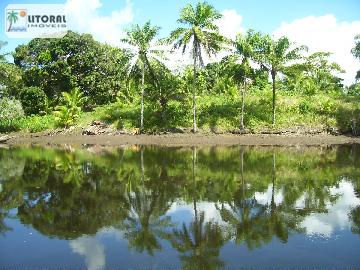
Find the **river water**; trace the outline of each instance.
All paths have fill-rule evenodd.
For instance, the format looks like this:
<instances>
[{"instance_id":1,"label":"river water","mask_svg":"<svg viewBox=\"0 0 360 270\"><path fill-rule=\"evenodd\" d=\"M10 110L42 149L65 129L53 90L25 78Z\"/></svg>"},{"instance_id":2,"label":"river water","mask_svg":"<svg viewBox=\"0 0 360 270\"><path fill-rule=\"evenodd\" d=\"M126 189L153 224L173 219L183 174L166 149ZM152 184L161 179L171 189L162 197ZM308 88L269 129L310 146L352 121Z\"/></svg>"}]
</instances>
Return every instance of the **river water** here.
<instances>
[{"instance_id":1,"label":"river water","mask_svg":"<svg viewBox=\"0 0 360 270\"><path fill-rule=\"evenodd\" d=\"M110 149L95 147L85 149L61 148L21 147L0 150L0 268L11 269L220 269L267 268L360 268L360 148L359 144L346 146L297 148L287 147L231 147L173 148L136 146Z\"/></svg>"}]
</instances>

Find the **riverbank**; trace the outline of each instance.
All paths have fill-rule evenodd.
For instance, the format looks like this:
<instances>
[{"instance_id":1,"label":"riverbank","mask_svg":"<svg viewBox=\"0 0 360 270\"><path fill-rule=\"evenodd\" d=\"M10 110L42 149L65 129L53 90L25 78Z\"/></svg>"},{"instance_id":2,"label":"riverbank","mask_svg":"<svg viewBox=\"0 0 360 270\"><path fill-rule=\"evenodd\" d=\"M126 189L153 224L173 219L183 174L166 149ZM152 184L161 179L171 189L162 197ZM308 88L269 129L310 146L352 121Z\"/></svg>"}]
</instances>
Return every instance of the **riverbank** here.
<instances>
[{"instance_id":1,"label":"riverbank","mask_svg":"<svg viewBox=\"0 0 360 270\"><path fill-rule=\"evenodd\" d=\"M188 133L175 133L155 135L139 134L141 135L119 134L115 135L111 134L90 135L83 135L79 132L65 133L67 132L51 133L41 132L39 133L15 133L9 134L5 143L12 146L21 145L48 145L52 146L67 145L81 146L92 145L113 146L136 145L180 146L204 146L227 145L247 145L270 146L321 146L345 144L360 144L360 137L356 137L340 135L320 134L244 134L240 135L236 134L225 134L203 133L196 134Z\"/></svg>"}]
</instances>

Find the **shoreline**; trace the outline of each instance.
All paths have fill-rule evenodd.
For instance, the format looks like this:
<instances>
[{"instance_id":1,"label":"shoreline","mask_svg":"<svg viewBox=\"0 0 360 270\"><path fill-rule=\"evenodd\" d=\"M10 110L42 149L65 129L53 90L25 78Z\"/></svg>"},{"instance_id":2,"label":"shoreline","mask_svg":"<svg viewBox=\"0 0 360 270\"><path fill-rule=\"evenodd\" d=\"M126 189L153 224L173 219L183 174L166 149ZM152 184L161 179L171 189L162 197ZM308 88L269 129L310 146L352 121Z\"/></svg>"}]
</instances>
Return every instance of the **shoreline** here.
<instances>
[{"instance_id":1,"label":"shoreline","mask_svg":"<svg viewBox=\"0 0 360 270\"><path fill-rule=\"evenodd\" d=\"M116 147L131 145L147 145L175 147L190 146L230 146L234 145L255 146L326 146L348 144L360 144L360 137L355 137L342 135L316 134L307 135L303 134L227 134L201 133L194 134L190 133L176 133L156 135L148 135L144 134L138 135L128 135L130 134L116 135L105 134L97 135L81 135L81 133L70 133L66 134L62 133L55 134L43 133L12 133L14 134L4 135L9 137L6 142L1 143L10 146L34 145L45 146L58 146L62 145L83 146L99 145L100 146L112 146Z\"/></svg>"}]
</instances>

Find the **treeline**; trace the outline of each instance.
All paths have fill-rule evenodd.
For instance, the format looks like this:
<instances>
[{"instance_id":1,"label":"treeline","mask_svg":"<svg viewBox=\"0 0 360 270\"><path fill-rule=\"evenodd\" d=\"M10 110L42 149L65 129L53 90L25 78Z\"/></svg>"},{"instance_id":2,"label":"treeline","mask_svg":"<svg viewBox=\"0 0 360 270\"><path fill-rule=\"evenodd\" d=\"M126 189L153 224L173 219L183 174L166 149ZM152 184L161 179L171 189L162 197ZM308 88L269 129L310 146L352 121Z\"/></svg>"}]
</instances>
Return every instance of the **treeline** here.
<instances>
[{"instance_id":1,"label":"treeline","mask_svg":"<svg viewBox=\"0 0 360 270\"><path fill-rule=\"evenodd\" d=\"M274 39L268 35L250 30L243 34L238 34L235 40L230 40L220 35L215 22L222 15L205 1L194 6L189 4L180 11L178 22L181 26L173 31L167 39L157 39L159 27L146 23L142 26L135 25L125 31L126 35L122 40L123 48L112 47L95 41L89 33L81 35L70 31L62 39L33 39L26 45L19 45L13 53L14 64L6 63L6 54L2 54L0 60L1 107L0 112L0 130L22 129L24 125L33 126L32 120L47 121L39 129L52 127L48 124L55 121L57 125L66 127L79 123L79 118L84 112L95 112L91 116L99 116L121 128L139 127L142 131L162 128L191 127L195 133L199 124L203 128L223 127L227 130L264 127L277 128L301 125L335 127L341 132L358 131L360 119L358 101L360 94L360 85L356 83L346 88L338 74L344 72L338 64L329 62L329 52L318 52L306 56L307 47L294 44L285 37ZM193 63L175 72L168 64L169 48L191 55ZM205 59L215 55L226 50L227 54L221 61L205 64ZM354 49L350 53L360 59L360 37L356 36ZM48 115L41 119L35 115ZM25 118L30 122L18 121ZM356 77L360 78L360 70Z\"/></svg>"}]
</instances>

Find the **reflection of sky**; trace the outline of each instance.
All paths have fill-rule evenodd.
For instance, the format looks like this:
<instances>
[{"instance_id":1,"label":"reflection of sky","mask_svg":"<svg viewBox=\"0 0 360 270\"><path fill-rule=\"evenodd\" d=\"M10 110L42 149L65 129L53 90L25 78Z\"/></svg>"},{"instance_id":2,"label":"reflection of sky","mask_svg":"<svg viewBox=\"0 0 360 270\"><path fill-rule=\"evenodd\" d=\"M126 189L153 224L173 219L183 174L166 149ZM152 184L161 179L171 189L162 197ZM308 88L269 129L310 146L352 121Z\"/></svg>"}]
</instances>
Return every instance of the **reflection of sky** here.
<instances>
[{"instance_id":1,"label":"reflection of sky","mask_svg":"<svg viewBox=\"0 0 360 270\"><path fill-rule=\"evenodd\" d=\"M338 187L333 187L329 190L331 195L339 195L339 197L332 206L329 201L327 204L328 213L313 213L306 217L300 226L306 228L306 235L321 235L325 237L331 237L335 230L340 230L349 229L351 226L351 222L349 218L349 214L352 208L358 206L360 203L360 199L355 196L353 184L344 180L339 183Z\"/></svg>"},{"instance_id":2,"label":"reflection of sky","mask_svg":"<svg viewBox=\"0 0 360 270\"><path fill-rule=\"evenodd\" d=\"M266 191L264 192L255 192L254 196L257 202L258 203L264 205L269 205L271 204L272 194L272 184L269 184L269 185ZM275 190L274 199L276 205L280 204L283 200L283 191L281 190Z\"/></svg>"},{"instance_id":3,"label":"reflection of sky","mask_svg":"<svg viewBox=\"0 0 360 270\"><path fill-rule=\"evenodd\" d=\"M105 267L105 253L104 246L98 241L94 238L93 237L89 237L83 236L85 237L77 238L79 239L69 241L70 245L70 246L74 252L85 257L85 261L87 266L87 269L91 270L95 270L104 269Z\"/></svg>"},{"instance_id":4,"label":"reflection of sky","mask_svg":"<svg viewBox=\"0 0 360 270\"><path fill-rule=\"evenodd\" d=\"M180 223L184 223L182 222L188 223L192 221L194 217L194 204L188 204L179 201L172 204L170 208L166 214L171 216L173 222ZM210 222L208 221L218 222L219 224L224 223L221 218L220 213L217 209L215 203L209 202L196 202L196 206L198 213L204 212L204 222ZM229 208L226 204L224 207Z\"/></svg>"},{"instance_id":5,"label":"reflection of sky","mask_svg":"<svg viewBox=\"0 0 360 270\"><path fill-rule=\"evenodd\" d=\"M345 180L342 180L337 187L330 188L330 195L335 196L335 195L339 196L334 203L326 202L328 213L313 213L307 216L299 226L301 228L305 228L306 235L320 235L326 237L331 237L335 230L351 229L351 221L349 218L349 214L352 208L360 205L360 199L356 197L352 183ZM193 219L194 213L193 204L187 204L183 202L175 202L168 211L167 214L172 216L172 220L176 222L182 222L188 223ZM214 221L220 224L225 224L222 220L219 212L216 208L216 204L211 202L198 202L197 205L198 212L204 211L205 215L205 221ZM254 196L258 204L270 205L272 193L272 184L270 184L265 192L255 192ZM277 205L282 203L284 197L282 188L275 191L274 200ZM295 202L295 207L298 209L304 208L305 193ZM228 205L224 206L229 209Z\"/></svg>"}]
</instances>

